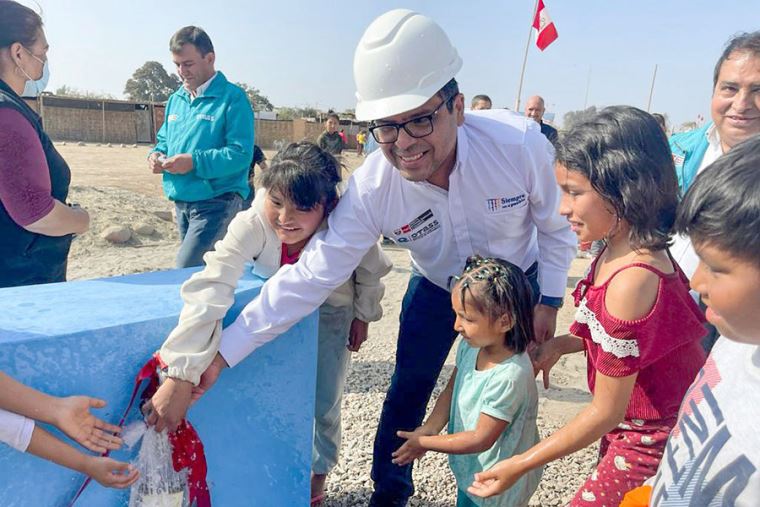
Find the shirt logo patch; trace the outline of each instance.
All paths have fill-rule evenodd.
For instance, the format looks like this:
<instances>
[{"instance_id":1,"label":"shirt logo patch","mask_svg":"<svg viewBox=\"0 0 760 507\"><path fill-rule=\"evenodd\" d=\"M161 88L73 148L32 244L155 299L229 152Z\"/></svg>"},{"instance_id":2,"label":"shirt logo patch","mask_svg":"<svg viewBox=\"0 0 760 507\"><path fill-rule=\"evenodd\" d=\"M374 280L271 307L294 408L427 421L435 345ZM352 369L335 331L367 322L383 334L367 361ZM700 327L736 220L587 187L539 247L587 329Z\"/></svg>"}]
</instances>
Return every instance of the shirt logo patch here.
<instances>
[{"instance_id":1,"label":"shirt logo patch","mask_svg":"<svg viewBox=\"0 0 760 507\"><path fill-rule=\"evenodd\" d=\"M675 154L672 154L673 161L675 166L681 166L684 164L685 158L683 155L679 155L674 153Z\"/></svg>"},{"instance_id":2,"label":"shirt logo patch","mask_svg":"<svg viewBox=\"0 0 760 507\"><path fill-rule=\"evenodd\" d=\"M431 209L428 209L413 220L408 223L396 228L393 232L396 237L396 242L403 243L420 239L440 228L440 224L438 220L434 218L434 215Z\"/></svg>"},{"instance_id":3,"label":"shirt logo patch","mask_svg":"<svg viewBox=\"0 0 760 507\"><path fill-rule=\"evenodd\" d=\"M215 115L197 114L196 116L196 119L201 120L209 121L213 122L215 119Z\"/></svg>"},{"instance_id":4,"label":"shirt logo patch","mask_svg":"<svg viewBox=\"0 0 760 507\"><path fill-rule=\"evenodd\" d=\"M176 114L169 114L167 118L167 119L168 122L172 122L177 121L178 117Z\"/></svg>"},{"instance_id":5,"label":"shirt logo patch","mask_svg":"<svg viewBox=\"0 0 760 507\"><path fill-rule=\"evenodd\" d=\"M520 206L526 202L526 195L525 193L510 197L490 198L486 200L486 209L488 213L496 213Z\"/></svg>"}]
</instances>

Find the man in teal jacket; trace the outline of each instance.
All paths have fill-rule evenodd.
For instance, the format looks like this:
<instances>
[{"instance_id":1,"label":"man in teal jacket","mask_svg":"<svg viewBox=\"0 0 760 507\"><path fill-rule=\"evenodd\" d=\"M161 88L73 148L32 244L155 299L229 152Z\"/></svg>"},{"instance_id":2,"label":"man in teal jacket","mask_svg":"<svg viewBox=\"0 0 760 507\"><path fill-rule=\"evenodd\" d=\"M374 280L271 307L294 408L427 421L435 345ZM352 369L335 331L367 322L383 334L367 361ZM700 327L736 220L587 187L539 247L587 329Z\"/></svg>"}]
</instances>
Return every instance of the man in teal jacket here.
<instances>
[{"instance_id":1,"label":"man in teal jacket","mask_svg":"<svg viewBox=\"0 0 760 507\"><path fill-rule=\"evenodd\" d=\"M698 173L722 154L728 151L735 145L760 132L760 30L752 33L741 34L730 39L715 68L711 109L712 121L700 128L690 131L673 135L670 139L670 144L682 193L686 191Z\"/></svg>"},{"instance_id":2,"label":"man in teal jacket","mask_svg":"<svg viewBox=\"0 0 760 507\"><path fill-rule=\"evenodd\" d=\"M226 80L224 74L214 70L215 53L210 38L200 27L188 26L176 31L170 42L170 50L183 84L169 99L165 112L165 120L157 135L157 143L149 158L149 165L153 173L163 173L163 188L167 197L175 203L178 228L182 242L177 257L177 268L202 265L203 254L213 248L215 242L223 237L230 221L241 208L250 191L248 183L248 170L253 156L254 130L253 112L244 90Z\"/></svg>"},{"instance_id":3,"label":"man in teal jacket","mask_svg":"<svg viewBox=\"0 0 760 507\"><path fill-rule=\"evenodd\" d=\"M710 143L708 133L713 134L716 125L712 122L708 122L704 126L690 131L674 134L670 139L670 146L677 173L679 186L684 194L687 189L695 178L705 154Z\"/></svg>"},{"instance_id":4,"label":"man in teal jacket","mask_svg":"<svg viewBox=\"0 0 760 507\"><path fill-rule=\"evenodd\" d=\"M670 138L670 145L681 191L685 193L698 174L722 155L738 144L760 133L760 31L738 35L730 39L715 67L711 111L712 121L698 129L674 135ZM700 260L687 236L676 236L671 251L673 256L688 277L692 277ZM718 335L713 332L704 341L705 348L709 351Z\"/></svg>"}]
</instances>

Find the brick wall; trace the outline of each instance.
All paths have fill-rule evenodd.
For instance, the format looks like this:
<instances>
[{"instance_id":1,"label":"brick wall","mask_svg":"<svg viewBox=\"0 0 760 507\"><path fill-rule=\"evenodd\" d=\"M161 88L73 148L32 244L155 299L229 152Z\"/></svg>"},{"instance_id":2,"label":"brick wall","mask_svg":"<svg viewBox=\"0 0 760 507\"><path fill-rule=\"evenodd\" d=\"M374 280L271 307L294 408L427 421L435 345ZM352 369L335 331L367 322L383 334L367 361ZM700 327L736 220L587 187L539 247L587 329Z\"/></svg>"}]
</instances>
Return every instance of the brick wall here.
<instances>
[{"instance_id":1,"label":"brick wall","mask_svg":"<svg viewBox=\"0 0 760 507\"><path fill-rule=\"evenodd\" d=\"M41 112L46 132L53 140L80 141L94 143L116 143L133 144L146 140L146 132L139 133L140 124L138 116L152 113L152 118L145 120L153 123L148 129L147 138L153 138L153 131L158 132L164 120L164 104L151 105L122 101L105 101L105 116L103 110L104 101L51 96L45 96ZM269 120L255 119L255 141L262 149L277 149L290 142L306 140L315 142L324 129L324 124L303 119L291 120ZM340 124L347 137L347 149L356 149L355 137L361 127L347 122ZM26 99L27 103L36 111L40 112L40 100Z\"/></svg>"},{"instance_id":2,"label":"brick wall","mask_svg":"<svg viewBox=\"0 0 760 507\"><path fill-rule=\"evenodd\" d=\"M54 140L79 141L94 143L112 143L135 144L141 140L138 130L139 115L147 114L148 105L121 101L82 99L52 96L46 96L41 99L25 99L28 105L42 116L46 133ZM152 139L151 125L147 123L147 133L143 132L142 138Z\"/></svg>"},{"instance_id":3,"label":"brick wall","mask_svg":"<svg viewBox=\"0 0 760 507\"><path fill-rule=\"evenodd\" d=\"M66 140L90 142L120 143L133 144L137 143L137 132L134 112L106 111L104 116L103 111L44 106L44 126L47 133L55 140Z\"/></svg>"},{"instance_id":4,"label":"brick wall","mask_svg":"<svg viewBox=\"0 0 760 507\"><path fill-rule=\"evenodd\" d=\"M256 119L254 127L255 131L255 143L263 149L276 149L280 146L288 143L294 140L294 127L292 121L270 120L264 120Z\"/></svg>"},{"instance_id":5,"label":"brick wall","mask_svg":"<svg viewBox=\"0 0 760 507\"><path fill-rule=\"evenodd\" d=\"M265 120L256 120L255 127L256 144L263 148L270 149L277 149L276 141L295 142L304 140L315 142L319 136L324 130L324 125L321 123L300 119L281 121ZM342 123L340 128L344 129L347 140L347 149L356 149L356 135L362 127L356 124Z\"/></svg>"}]
</instances>

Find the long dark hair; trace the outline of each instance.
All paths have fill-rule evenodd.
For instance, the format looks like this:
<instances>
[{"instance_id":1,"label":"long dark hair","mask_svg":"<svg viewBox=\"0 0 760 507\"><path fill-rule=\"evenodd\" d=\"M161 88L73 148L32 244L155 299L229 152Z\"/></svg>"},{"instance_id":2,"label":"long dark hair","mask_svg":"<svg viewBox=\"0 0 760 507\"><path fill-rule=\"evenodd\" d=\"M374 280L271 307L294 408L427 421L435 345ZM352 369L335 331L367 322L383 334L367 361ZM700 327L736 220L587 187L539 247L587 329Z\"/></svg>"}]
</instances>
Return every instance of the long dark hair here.
<instances>
[{"instance_id":1,"label":"long dark hair","mask_svg":"<svg viewBox=\"0 0 760 507\"><path fill-rule=\"evenodd\" d=\"M334 156L310 142L290 143L275 155L272 161L272 165L262 174L261 183L268 191L276 191L295 204L299 209L310 210L321 204L325 206L325 213L329 212L338 200L338 185L341 180L339 163Z\"/></svg>"},{"instance_id":2,"label":"long dark hair","mask_svg":"<svg viewBox=\"0 0 760 507\"><path fill-rule=\"evenodd\" d=\"M674 164L666 136L653 116L639 109L628 106L612 106L604 109L590 118L576 125L559 138L556 147L556 162L570 171L578 172L588 179L596 192L613 207L618 217L630 225L629 242L634 249L663 250L669 243L678 201L678 187Z\"/></svg>"},{"instance_id":3,"label":"long dark hair","mask_svg":"<svg viewBox=\"0 0 760 507\"><path fill-rule=\"evenodd\" d=\"M487 258L476 255L468 258L463 272L452 288L452 292L459 291L461 304L465 308L465 296L469 293L471 303L479 313L484 314L493 322L505 315L509 316L512 322L512 327L505 335L505 345L517 353L523 353L534 339L532 291L528 278L519 267L507 261L496 258Z\"/></svg>"}]
</instances>

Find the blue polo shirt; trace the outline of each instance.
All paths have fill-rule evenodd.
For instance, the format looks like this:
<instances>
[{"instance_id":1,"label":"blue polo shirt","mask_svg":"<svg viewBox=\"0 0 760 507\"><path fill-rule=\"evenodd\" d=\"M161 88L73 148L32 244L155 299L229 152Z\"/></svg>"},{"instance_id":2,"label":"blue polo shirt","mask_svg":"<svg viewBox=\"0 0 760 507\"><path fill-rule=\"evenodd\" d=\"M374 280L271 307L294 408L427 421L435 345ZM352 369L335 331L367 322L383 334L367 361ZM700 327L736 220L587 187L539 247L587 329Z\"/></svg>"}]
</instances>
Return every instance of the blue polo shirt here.
<instances>
[{"instance_id":1,"label":"blue polo shirt","mask_svg":"<svg viewBox=\"0 0 760 507\"><path fill-rule=\"evenodd\" d=\"M157 135L157 143L154 150L165 154L170 157L177 154L192 153L193 169L186 175L163 173L163 187L165 194L170 200L192 202L206 200L228 192L236 192L246 199L249 193L248 172L253 155L254 135L254 120L252 108L244 91L227 80L223 73L217 72L206 90L199 96L193 99L185 88L181 87L171 95L165 109L165 121Z\"/></svg>"}]
</instances>

